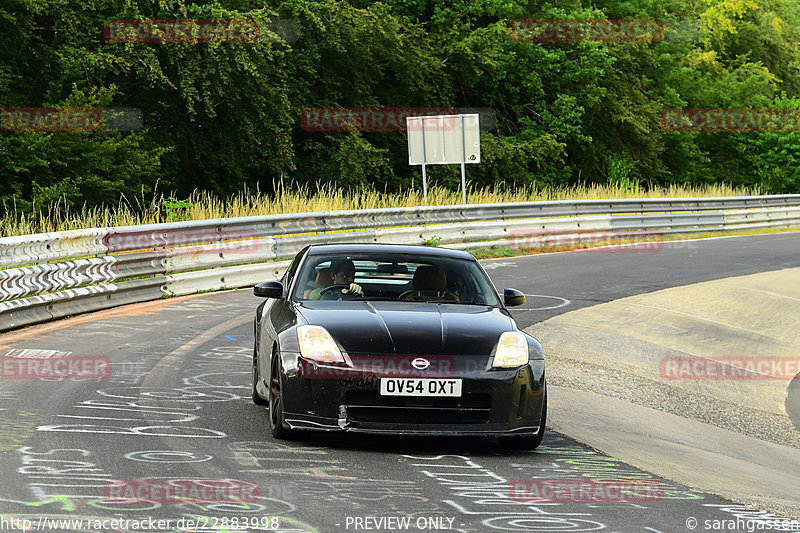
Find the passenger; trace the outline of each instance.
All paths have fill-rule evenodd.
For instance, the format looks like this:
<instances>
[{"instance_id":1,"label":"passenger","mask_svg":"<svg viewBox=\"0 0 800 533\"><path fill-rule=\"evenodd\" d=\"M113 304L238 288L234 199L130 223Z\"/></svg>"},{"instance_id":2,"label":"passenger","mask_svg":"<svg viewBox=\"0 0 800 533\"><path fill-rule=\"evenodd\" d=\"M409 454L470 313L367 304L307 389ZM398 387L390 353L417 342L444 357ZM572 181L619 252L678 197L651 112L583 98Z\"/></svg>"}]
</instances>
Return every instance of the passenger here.
<instances>
[{"instance_id":1,"label":"passenger","mask_svg":"<svg viewBox=\"0 0 800 533\"><path fill-rule=\"evenodd\" d=\"M312 292L316 289L321 289L331 285L332 281L330 274L330 268L324 267L318 270L314 281L307 283L308 288L304 291L303 298L309 299Z\"/></svg>"},{"instance_id":2,"label":"passenger","mask_svg":"<svg viewBox=\"0 0 800 533\"><path fill-rule=\"evenodd\" d=\"M363 291L362 287L354 282L356 270L354 264L350 259L344 258L338 258L331 261L330 272L330 277L333 285L345 286L341 291L342 294L353 294L363 296ZM320 299L320 293L325 289L321 287L311 291L308 297L310 299Z\"/></svg>"}]
</instances>

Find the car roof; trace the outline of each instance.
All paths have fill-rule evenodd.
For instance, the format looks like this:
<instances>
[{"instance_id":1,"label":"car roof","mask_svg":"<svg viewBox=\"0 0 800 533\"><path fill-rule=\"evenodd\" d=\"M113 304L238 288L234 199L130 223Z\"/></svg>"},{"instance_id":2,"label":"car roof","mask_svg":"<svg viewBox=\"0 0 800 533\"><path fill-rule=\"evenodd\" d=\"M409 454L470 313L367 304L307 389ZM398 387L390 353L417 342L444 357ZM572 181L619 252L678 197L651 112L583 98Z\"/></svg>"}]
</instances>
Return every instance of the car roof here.
<instances>
[{"instance_id":1,"label":"car roof","mask_svg":"<svg viewBox=\"0 0 800 533\"><path fill-rule=\"evenodd\" d=\"M416 255L446 257L462 259L475 260L473 256L467 252L458 250L426 246L391 244L375 244L343 243L341 244L333 244L311 245L308 251L308 255L332 254L367 253L394 254L412 254Z\"/></svg>"}]
</instances>

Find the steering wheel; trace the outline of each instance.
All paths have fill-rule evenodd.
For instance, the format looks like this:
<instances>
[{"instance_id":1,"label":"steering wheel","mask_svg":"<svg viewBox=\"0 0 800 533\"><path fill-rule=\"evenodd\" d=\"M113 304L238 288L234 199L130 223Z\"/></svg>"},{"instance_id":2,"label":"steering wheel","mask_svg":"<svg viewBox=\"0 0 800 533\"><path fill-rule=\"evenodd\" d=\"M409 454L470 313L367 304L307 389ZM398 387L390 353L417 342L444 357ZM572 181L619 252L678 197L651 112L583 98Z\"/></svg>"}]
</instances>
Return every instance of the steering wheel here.
<instances>
[{"instance_id":1,"label":"steering wheel","mask_svg":"<svg viewBox=\"0 0 800 533\"><path fill-rule=\"evenodd\" d=\"M349 289L349 285L341 284L334 284L329 286L322 289L319 293L319 300L326 300L341 299L348 296L347 300L348 298L360 296L349 292L347 293L341 292L345 289ZM334 292L338 290L338 293Z\"/></svg>"}]
</instances>

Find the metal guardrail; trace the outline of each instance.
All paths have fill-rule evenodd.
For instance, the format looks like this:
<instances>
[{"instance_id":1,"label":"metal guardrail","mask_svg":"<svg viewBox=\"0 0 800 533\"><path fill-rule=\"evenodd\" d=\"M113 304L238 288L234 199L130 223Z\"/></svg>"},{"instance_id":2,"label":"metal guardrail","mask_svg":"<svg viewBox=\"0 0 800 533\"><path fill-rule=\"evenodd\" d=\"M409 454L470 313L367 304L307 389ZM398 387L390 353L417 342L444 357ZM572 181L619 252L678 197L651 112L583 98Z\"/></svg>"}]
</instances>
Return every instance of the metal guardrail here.
<instances>
[{"instance_id":1,"label":"metal guardrail","mask_svg":"<svg viewBox=\"0 0 800 533\"><path fill-rule=\"evenodd\" d=\"M800 226L800 195L709 198L580 200L355 210L242 217L150 225L87 229L0 238L0 332L65 316L176 295L192 294L201 290L241 287L282 275L286 262L307 244L330 242L385 242L417 244L436 238L439 244L463 248L501 244L521 246L536 246L571 242L630 237L643 232L672 233L770 227Z\"/></svg>"}]
</instances>

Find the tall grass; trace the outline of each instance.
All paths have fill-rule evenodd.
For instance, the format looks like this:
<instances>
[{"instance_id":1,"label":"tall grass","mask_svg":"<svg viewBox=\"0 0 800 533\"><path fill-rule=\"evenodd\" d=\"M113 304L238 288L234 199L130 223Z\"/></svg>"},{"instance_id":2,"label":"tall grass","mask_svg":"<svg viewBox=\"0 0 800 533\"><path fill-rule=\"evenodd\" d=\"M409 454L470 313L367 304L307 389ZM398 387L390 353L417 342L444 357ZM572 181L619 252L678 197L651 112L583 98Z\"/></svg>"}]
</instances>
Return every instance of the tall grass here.
<instances>
[{"instance_id":1,"label":"tall grass","mask_svg":"<svg viewBox=\"0 0 800 533\"><path fill-rule=\"evenodd\" d=\"M133 202L123 199L117 206L85 207L78 213L62 203L53 204L31 216L13 210L0 220L0 235L5 236L98 227L150 224L178 220L197 220L226 217L354 209L417 206L423 205L422 191L416 190L388 193L367 189L351 191L343 191L331 185L323 185L313 191L308 187L289 187L281 183L276 185L274 194L244 190L227 198L220 198L206 191L194 191L181 208L169 207L176 204L162 194L154 195L151 199L135 198ZM543 188L527 187L507 190L468 187L467 202L471 204L573 199L732 196L761 194L758 189L732 187L724 184L685 187L676 185L645 190L638 187L590 184L566 187ZM428 192L428 205L455 205L461 203L461 191L432 186Z\"/></svg>"}]
</instances>

